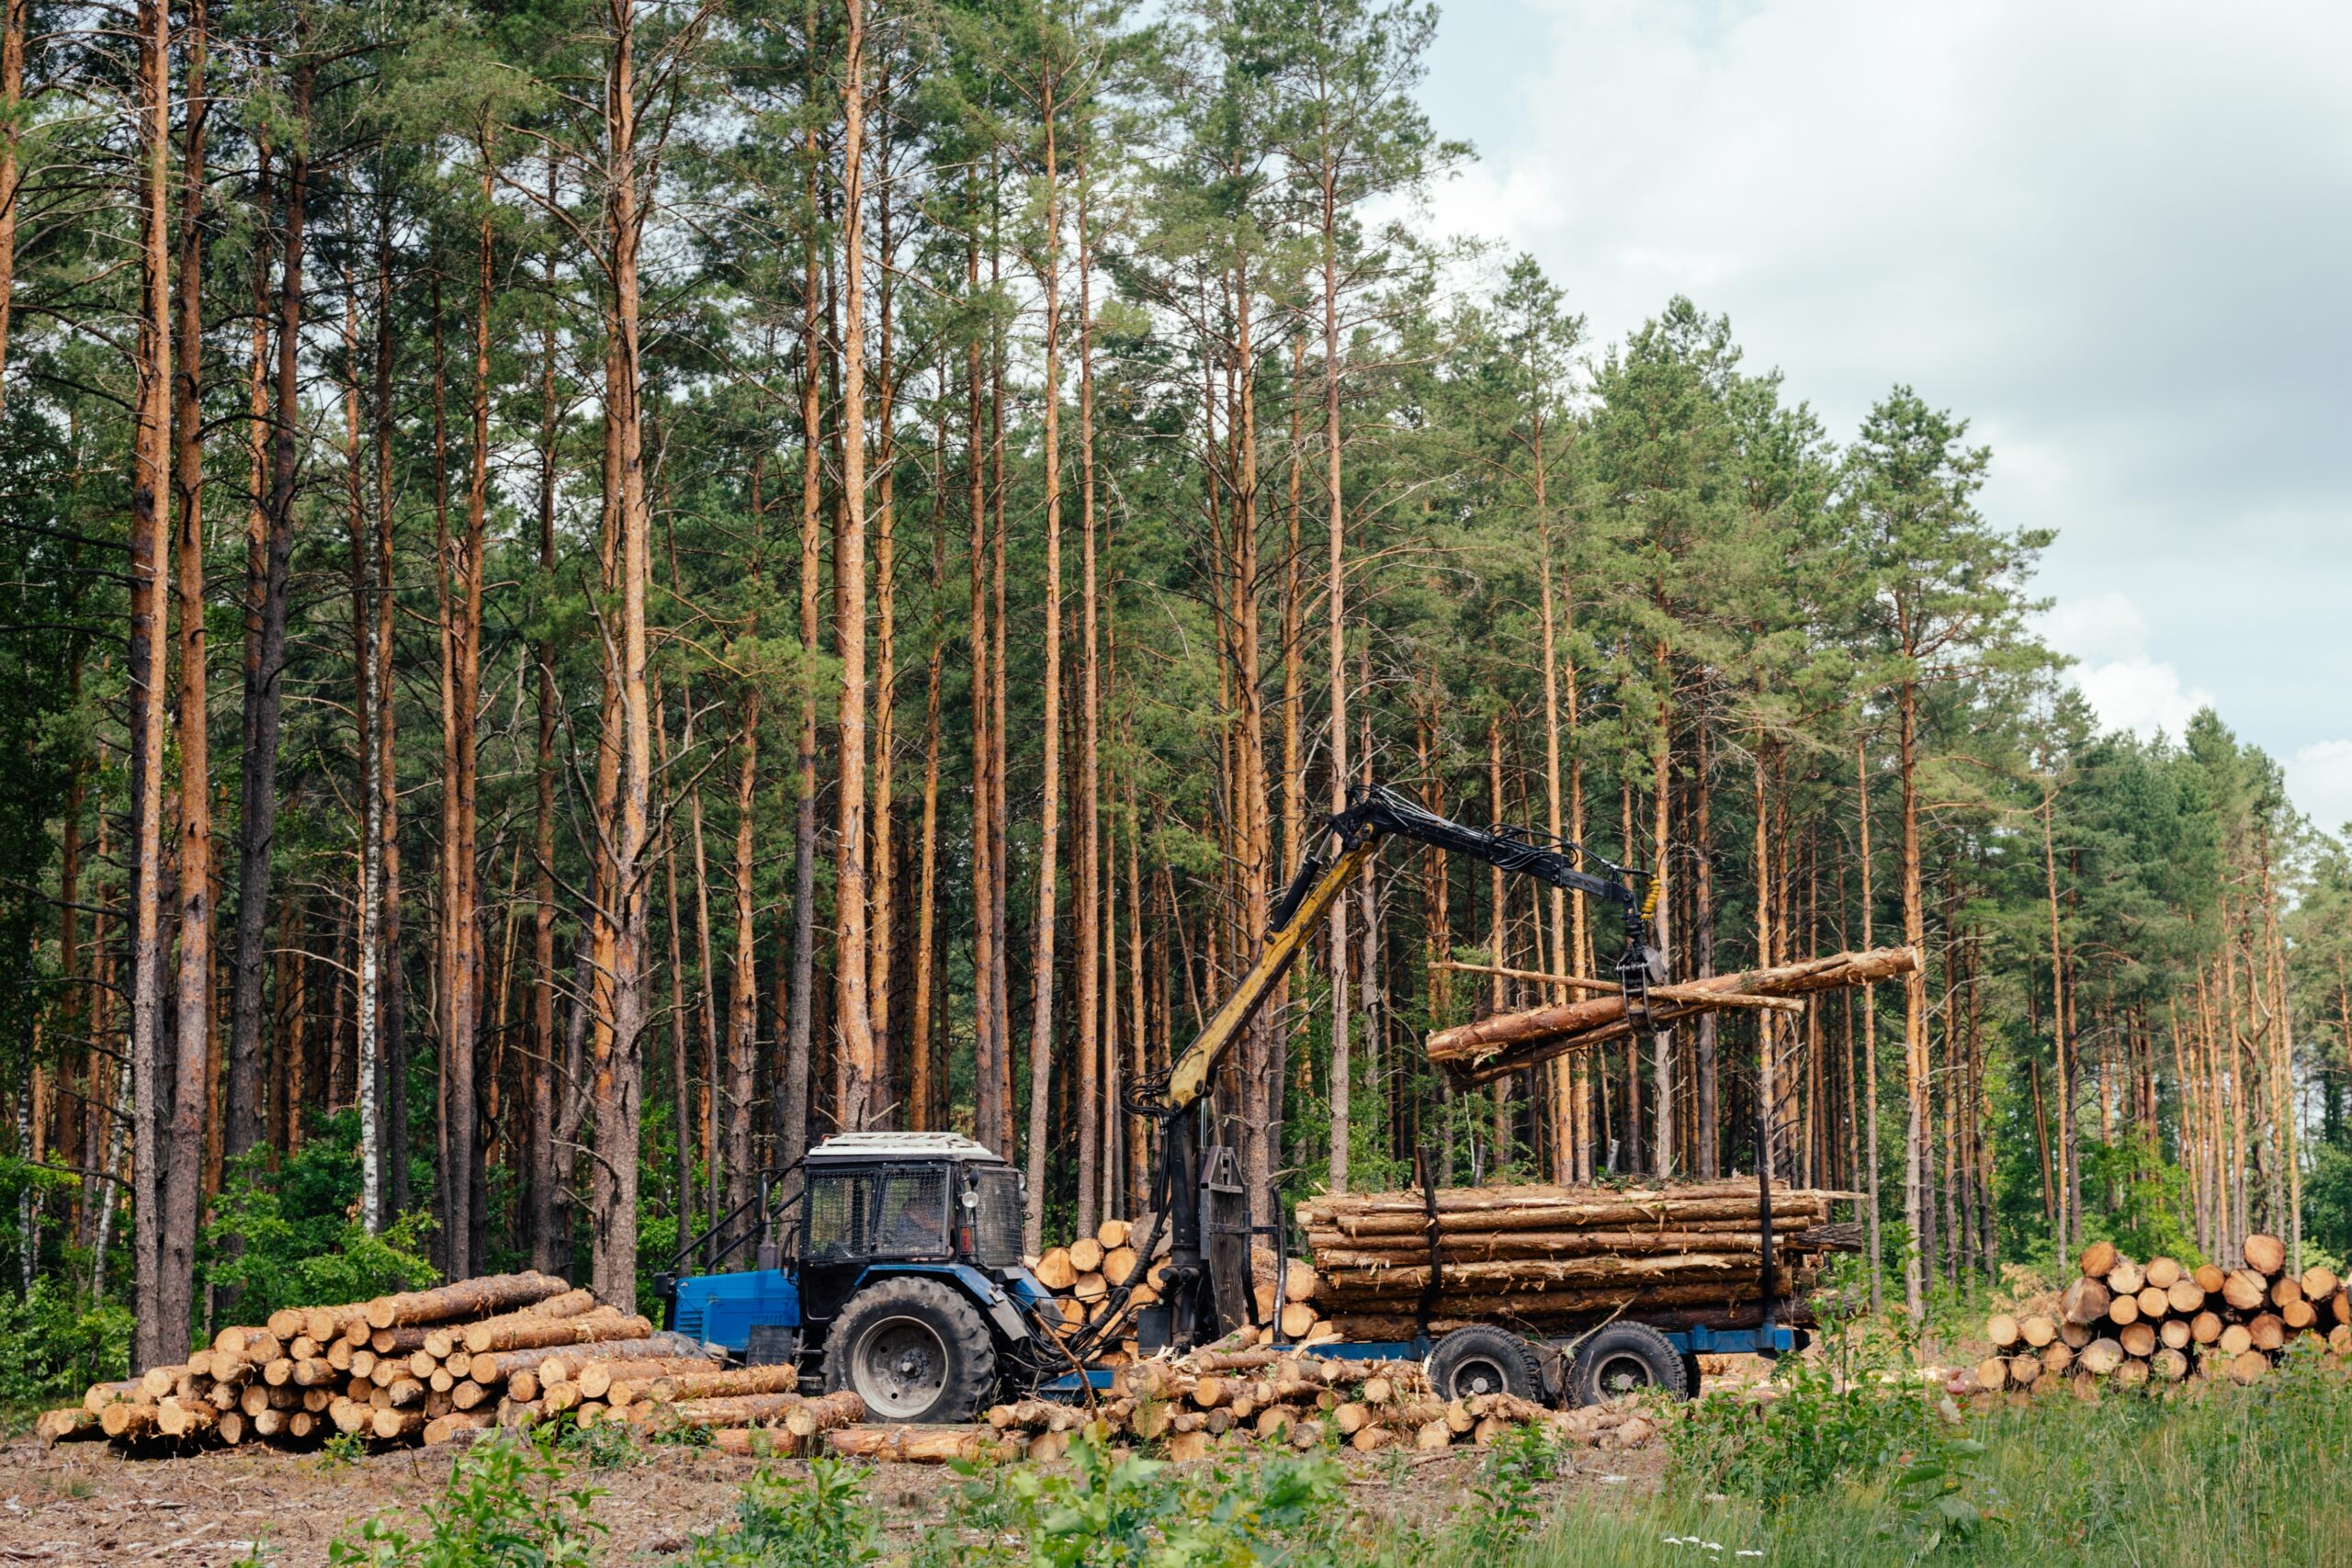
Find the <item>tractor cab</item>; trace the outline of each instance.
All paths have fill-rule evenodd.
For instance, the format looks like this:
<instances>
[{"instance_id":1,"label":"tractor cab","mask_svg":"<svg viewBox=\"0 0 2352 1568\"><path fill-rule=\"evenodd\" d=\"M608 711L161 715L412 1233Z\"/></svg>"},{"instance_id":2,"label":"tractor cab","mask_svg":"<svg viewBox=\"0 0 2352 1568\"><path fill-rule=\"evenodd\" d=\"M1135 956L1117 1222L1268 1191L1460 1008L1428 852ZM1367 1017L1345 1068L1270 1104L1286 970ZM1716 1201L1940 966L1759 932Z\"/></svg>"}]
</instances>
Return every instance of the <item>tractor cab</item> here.
<instances>
[{"instance_id":1,"label":"tractor cab","mask_svg":"<svg viewBox=\"0 0 2352 1568\"><path fill-rule=\"evenodd\" d=\"M1023 1193L1021 1173L986 1146L953 1134L865 1133L830 1137L792 1168L763 1176L756 1196L683 1248L659 1280L670 1327L719 1346L744 1363L797 1363L806 1382L857 1390L878 1417L901 1421L964 1419L992 1393L1003 1373L1051 1354L1032 1321L1047 1294L1022 1263ZM749 1247L753 1268L716 1272Z\"/></svg>"}]
</instances>

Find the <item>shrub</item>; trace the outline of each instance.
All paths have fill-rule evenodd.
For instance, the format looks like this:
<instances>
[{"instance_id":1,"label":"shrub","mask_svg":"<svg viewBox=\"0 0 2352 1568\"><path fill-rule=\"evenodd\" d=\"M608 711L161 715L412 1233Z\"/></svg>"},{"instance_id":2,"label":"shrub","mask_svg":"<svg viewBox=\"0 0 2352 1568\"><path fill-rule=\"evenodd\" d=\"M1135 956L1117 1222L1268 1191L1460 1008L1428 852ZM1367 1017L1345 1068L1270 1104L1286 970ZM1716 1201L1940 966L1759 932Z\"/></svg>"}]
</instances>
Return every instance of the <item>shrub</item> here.
<instances>
[{"instance_id":1,"label":"shrub","mask_svg":"<svg viewBox=\"0 0 2352 1568\"><path fill-rule=\"evenodd\" d=\"M134 1321L130 1310L115 1303L86 1303L62 1280L41 1276L24 1298L0 1298L0 1406L20 1409L76 1399L90 1383L128 1377L128 1348Z\"/></svg>"},{"instance_id":2,"label":"shrub","mask_svg":"<svg viewBox=\"0 0 2352 1568\"><path fill-rule=\"evenodd\" d=\"M588 1517L599 1488L565 1486L569 1472L554 1456L551 1445L504 1433L471 1448L458 1461L439 1502L426 1508L427 1530L416 1537L378 1517L366 1524L356 1540L340 1537L330 1547L329 1562L363 1568L577 1568L596 1562L598 1539L605 1528Z\"/></svg>"}]
</instances>

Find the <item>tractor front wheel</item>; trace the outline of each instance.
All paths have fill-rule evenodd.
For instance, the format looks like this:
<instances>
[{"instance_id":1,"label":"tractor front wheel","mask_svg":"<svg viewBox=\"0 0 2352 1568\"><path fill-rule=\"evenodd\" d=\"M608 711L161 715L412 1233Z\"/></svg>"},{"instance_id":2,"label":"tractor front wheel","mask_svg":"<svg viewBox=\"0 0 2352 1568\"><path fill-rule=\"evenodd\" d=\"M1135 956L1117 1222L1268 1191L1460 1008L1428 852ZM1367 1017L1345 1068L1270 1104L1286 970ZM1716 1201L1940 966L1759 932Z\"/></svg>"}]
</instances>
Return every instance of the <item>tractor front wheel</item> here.
<instances>
[{"instance_id":1,"label":"tractor front wheel","mask_svg":"<svg viewBox=\"0 0 2352 1568\"><path fill-rule=\"evenodd\" d=\"M972 1420L998 1381L994 1347L983 1318L965 1295L937 1280L904 1276L886 1279L859 1292L843 1307L828 1337L825 1382L829 1391L855 1390L876 1420L914 1423L950 1423Z\"/></svg>"}]
</instances>

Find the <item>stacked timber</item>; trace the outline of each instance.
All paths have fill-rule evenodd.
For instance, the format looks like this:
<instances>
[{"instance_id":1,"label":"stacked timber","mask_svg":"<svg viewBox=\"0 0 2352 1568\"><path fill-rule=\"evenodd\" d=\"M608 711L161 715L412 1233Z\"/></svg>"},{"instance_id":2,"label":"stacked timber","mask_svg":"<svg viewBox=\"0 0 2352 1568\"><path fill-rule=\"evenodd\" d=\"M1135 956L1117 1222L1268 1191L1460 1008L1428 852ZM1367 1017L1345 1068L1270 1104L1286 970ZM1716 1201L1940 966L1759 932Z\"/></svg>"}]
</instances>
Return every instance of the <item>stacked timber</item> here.
<instances>
[{"instance_id":1,"label":"stacked timber","mask_svg":"<svg viewBox=\"0 0 2352 1568\"><path fill-rule=\"evenodd\" d=\"M1626 1189L1521 1186L1324 1196L1299 1206L1312 1255L1313 1304L1337 1332L1356 1340L1408 1338L1416 1331L1426 1301L1432 1333L1476 1322L1504 1322L1534 1331L1557 1332L1623 1314L1665 1327L1744 1328L1758 1324L1763 1285L1758 1190L1751 1180ZM1775 1321L1804 1324L1803 1299L1816 1279L1823 1253L1845 1243L1829 1223L1832 1201L1853 1195L1773 1185Z\"/></svg>"},{"instance_id":2,"label":"stacked timber","mask_svg":"<svg viewBox=\"0 0 2352 1568\"><path fill-rule=\"evenodd\" d=\"M1503 1393L1449 1401L1437 1398L1421 1367L1412 1363L1345 1359L1280 1348L1204 1349L1182 1358L1158 1357L1119 1369L1106 1397L1091 1408L1034 1398L996 1405L987 1413L987 1424L999 1441L1033 1459L1057 1459L1082 1430L1102 1442L1134 1441L1159 1448L1177 1461L1205 1458L1214 1450L1259 1441L1311 1450L1334 1440L1364 1453L1394 1445L1430 1451L1463 1443L1485 1447L1509 1427L1551 1418L1544 1407Z\"/></svg>"},{"instance_id":3,"label":"stacked timber","mask_svg":"<svg viewBox=\"0 0 2352 1568\"><path fill-rule=\"evenodd\" d=\"M1112 1311L1118 1288L1134 1277L1152 1228L1148 1219L1104 1221L1091 1236L1080 1237L1068 1246L1052 1247L1030 1262L1031 1272L1053 1295L1065 1331L1075 1334L1097 1324ZM1341 1337L1314 1305L1318 1280L1313 1265L1296 1258L1279 1267L1275 1253L1256 1247L1250 1259L1255 1316L1263 1338L1301 1345L1329 1344ZM1160 1300L1159 1286L1169 1264L1169 1243L1164 1234L1130 1293L1125 1309L1128 1315ZM1097 1363L1115 1368L1138 1353L1131 1337L1100 1353Z\"/></svg>"},{"instance_id":4,"label":"stacked timber","mask_svg":"<svg viewBox=\"0 0 2352 1568\"><path fill-rule=\"evenodd\" d=\"M81 1406L43 1414L36 1427L48 1441L112 1438L135 1454L159 1456L197 1448L257 1443L300 1449L342 1433L387 1445L436 1443L541 1409L541 1378L591 1357L617 1375L652 1357L664 1371L717 1370L713 1357L683 1335L655 1334L646 1318L619 1312L552 1275L526 1273L481 1277L347 1304L281 1308L262 1325L225 1327L182 1363L149 1369L140 1379L92 1386Z\"/></svg>"},{"instance_id":5,"label":"stacked timber","mask_svg":"<svg viewBox=\"0 0 2352 1568\"><path fill-rule=\"evenodd\" d=\"M2277 1237L2257 1234L2245 1238L2243 1267L2189 1266L2165 1256L2139 1263L2105 1241L2087 1247L2078 1259L2079 1273L2048 1311L1994 1314L1985 1328L1994 1352L1959 1380L1971 1392L2047 1392L2064 1388L2091 1399L2106 1385L2133 1387L2224 1378L2242 1386L2256 1383L2298 1343L2310 1343L2338 1358L2352 1357L2352 1294L2332 1269L2318 1266L2295 1274L2285 1268L2286 1249Z\"/></svg>"},{"instance_id":6,"label":"stacked timber","mask_svg":"<svg viewBox=\"0 0 2352 1568\"><path fill-rule=\"evenodd\" d=\"M1611 986L1600 995L1521 1012L1500 1014L1429 1035L1426 1046L1430 1062L1454 1070L1474 1083L1487 1082L1530 1066L1705 1012L1734 1010L1804 1010L1804 997L1902 976L1919 966L1917 952L1906 946L1837 954L1779 966L1650 987L1646 1016L1629 1019L1627 1000ZM1576 988L1599 990L1604 983L1577 980Z\"/></svg>"}]
</instances>

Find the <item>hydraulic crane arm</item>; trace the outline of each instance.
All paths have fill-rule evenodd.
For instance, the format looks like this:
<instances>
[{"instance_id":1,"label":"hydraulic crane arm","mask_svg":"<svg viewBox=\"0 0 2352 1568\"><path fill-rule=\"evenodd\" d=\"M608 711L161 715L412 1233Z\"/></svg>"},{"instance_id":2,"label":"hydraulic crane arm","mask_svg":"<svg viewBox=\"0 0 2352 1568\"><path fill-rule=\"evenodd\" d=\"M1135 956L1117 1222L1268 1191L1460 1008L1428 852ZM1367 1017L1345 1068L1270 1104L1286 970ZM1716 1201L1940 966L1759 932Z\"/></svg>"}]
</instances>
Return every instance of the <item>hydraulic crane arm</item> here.
<instances>
[{"instance_id":1,"label":"hydraulic crane arm","mask_svg":"<svg viewBox=\"0 0 2352 1568\"><path fill-rule=\"evenodd\" d=\"M1345 808L1325 821L1317 849L1307 853L1276 907L1265 946L1257 961L1172 1066L1159 1110L1166 1113L1182 1112L1201 1100L1216 1067L1266 1002L1336 898L1377 849L1383 836L1395 836L1453 852L1618 906L1626 944L1617 966L1621 978L1634 993L1665 978L1657 953L1646 940L1645 922L1654 900L1637 895L1633 883L1642 874L1603 860L1571 841L1552 840L1510 827L1473 828L1443 818L1386 786L1369 784L1355 787ZM1583 869L1587 861L1606 874Z\"/></svg>"}]
</instances>

